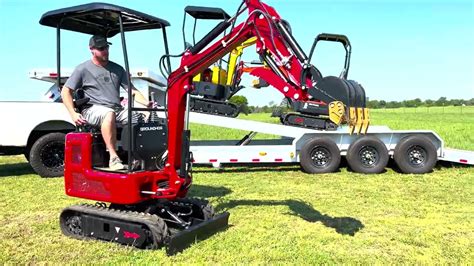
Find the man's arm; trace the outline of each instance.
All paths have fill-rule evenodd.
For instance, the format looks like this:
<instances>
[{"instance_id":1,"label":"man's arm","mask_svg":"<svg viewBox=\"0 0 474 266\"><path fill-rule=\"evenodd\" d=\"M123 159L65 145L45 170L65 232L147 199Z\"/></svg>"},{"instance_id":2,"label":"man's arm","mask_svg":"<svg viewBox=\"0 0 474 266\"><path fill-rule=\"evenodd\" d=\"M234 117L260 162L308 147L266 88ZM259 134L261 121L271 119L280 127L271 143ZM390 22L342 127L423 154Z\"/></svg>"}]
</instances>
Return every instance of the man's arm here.
<instances>
[{"instance_id":1,"label":"man's arm","mask_svg":"<svg viewBox=\"0 0 474 266\"><path fill-rule=\"evenodd\" d=\"M83 117L83 116L75 111L74 107L72 91L74 91L70 88L65 86L64 85L61 91L61 95L63 103L68 111L72 119L76 125L83 125L87 123L87 122Z\"/></svg>"},{"instance_id":2,"label":"man's arm","mask_svg":"<svg viewBox=\"0 0 474 266\"><path fill-rule=\"evenodd\" d=\"M132 85L132 95L135 101L136 101L141 104L145 106L149 106L150 104L149 100L145 98L145 96L138 90L134 87Z\"/></svg>"},{"instance_id":3,"label":"man's arm","mask_svg":"<svg viewBox=\"0 0 474 266\"><path fill-rule=\"evenodd\" d=\"M131 87L132 91L132 96L134 100L143 105L147 107L150 106L150 103L148 99L138 90L134 87L133 83L130 82ZM125 77L127 77L125 69L122 68L123 74L122 73L121 83L121 87L126 91L128 90L129 80ZM131 78L130 75L129 78Z\"/></svg>"}]
</instances>

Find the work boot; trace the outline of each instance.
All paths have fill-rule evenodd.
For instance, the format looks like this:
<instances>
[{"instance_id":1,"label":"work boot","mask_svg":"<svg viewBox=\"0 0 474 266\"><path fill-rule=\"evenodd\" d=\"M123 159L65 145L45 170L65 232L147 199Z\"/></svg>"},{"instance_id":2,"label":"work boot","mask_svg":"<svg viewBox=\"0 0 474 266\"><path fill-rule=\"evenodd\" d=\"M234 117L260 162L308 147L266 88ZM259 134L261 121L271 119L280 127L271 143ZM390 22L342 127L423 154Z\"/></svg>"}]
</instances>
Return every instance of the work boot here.
<instances>
[{"instance_id":1,"label":"work boot","mask_svg":"<svg viewBox=\"0 0 474 266\"><path fill-rule=\"evenodd\" d=\"M109 169L114 170L121 170L125 169L125 167L122 163L122 162L118 156L114 157L112 157L109 161Z\"/></svg>"}]
</instances>

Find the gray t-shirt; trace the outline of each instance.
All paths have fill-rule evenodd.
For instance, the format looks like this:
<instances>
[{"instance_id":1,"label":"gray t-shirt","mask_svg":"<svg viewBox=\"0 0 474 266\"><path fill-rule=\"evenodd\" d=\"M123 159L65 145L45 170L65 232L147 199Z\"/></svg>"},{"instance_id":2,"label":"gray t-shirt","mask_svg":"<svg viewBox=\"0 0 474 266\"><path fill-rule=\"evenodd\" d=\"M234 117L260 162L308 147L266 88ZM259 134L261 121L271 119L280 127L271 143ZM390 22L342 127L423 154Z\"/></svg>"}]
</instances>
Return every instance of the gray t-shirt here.
<instances>
[{"instance_id":1,"label":"gray t-shirt","mask_svg":"<svg viewBox=\"0 0 474 266\"><path fill-rule=\"evenodd\" d=\"M120 86L127 90L128 88L128 81L126 73L123 67L113 62L109 61L105 67L95 65L90 59L82 64L78 65L64 85L74 90L83 89L85 97L90 98L89 104L96 104L112 108L120 108Z\"/></svg>"}]
</instances>

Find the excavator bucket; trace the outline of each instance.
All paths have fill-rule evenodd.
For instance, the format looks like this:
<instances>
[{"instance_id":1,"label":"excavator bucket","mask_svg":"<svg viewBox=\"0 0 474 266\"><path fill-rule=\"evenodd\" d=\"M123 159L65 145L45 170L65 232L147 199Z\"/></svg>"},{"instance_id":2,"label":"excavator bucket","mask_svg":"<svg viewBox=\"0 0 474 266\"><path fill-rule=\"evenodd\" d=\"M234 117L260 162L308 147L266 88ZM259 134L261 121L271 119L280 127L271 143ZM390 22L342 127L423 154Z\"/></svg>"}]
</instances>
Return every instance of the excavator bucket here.
<instances>
[{"instance_id":1,"label":"excavator bucket","mask_svg":"<svg viewBox=\"0 0 474 266\"><path fill-rule=\"evenodd\" d=\"M363 112L364 116L362 124L361 132L359 133L363 134L366 134L367 132L370 120L369 117L369 113L368 108L363 108Z\"/></svg>"},{"instance_id":2,"label":"excavator bucket","mask_svg":"<svg viewBox=\"0 0 474 266\"><path fill-rule=\"evenodd\" d=\"M362 127L363 113L362 108L356 108L357 114L357 118L355 128L355 133L358 134L359 134Z\"/></svg>"},{"instance_id":3,"label":"excavator bucket","mask_svg":"<svg viewBox=\"0 0 474 266\"><path fill-rule=\"evenodd\" d=\"M200 223L192 226L171 236L166 246L167 255L173 255L183 250L188 247L192 244L198 241L203 240L217 232L223 230L228 227L228 221L230 213L224 212Z\"/></svg>"},{"instance_id":4,"label":"excavator bucket","mask_svg":"<svg viewBox=\"0 0 474 266\"><path fill-rule=\"evenodd\" d=\"M356 108L354 107L350 107L349 110L349 114L347 124L348 122L349 128L349 134L351 134L351 136L354 132L357 119L356 110Z\"/></svg>"},{"instance_id":5,"label":"excavator bucket","mask_svg":"<svg viewBox=\"0 0 474 266\"><path fill-rule=\"evenodd\" d=\"M367 108L355 107L350 107L349 110L349 116L348 120L349 128L349 133L352 134L366 134L369 124L370 120L369 119L369 113Z\"/></svg>"}]
</instances>

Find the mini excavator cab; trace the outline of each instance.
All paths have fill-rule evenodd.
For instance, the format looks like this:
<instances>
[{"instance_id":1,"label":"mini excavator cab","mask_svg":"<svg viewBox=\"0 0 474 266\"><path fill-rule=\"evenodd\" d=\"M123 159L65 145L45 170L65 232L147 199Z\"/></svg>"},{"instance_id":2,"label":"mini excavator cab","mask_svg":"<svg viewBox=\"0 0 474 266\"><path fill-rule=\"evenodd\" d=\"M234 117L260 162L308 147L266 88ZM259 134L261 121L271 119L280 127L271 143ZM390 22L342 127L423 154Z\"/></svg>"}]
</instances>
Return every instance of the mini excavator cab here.
<instances>
[{"instance_id":1,"label":"mini excavator cab","mask_svg":"<svg viewBox=\"0 0 474 266\"><path fill-rule=\"evenodd\" d=\"M169 141L168 122L155 115L148 116L148 120L135 119L131 112L163 112L167 113L168 109L148 108L136 108L131 100L128 100L128 123L122 131L121 143L126 153L123 159L129 163L126 170L111 171L100 167L101 154L107 154L101 142L102 138L99 133L77 131L66 135L65 160L65 189L67 195L80 198L111 203L107 206L104 202L93 205L74 205L63 210L60 216L61 231L66 235L79 239L89 238L115 242L140 248L158 248L166 245L168 254L172 254L205 237L227 226L229 213L215 214L212 206L205 200L185 197L192 182L190 153L189 148L189 130L173 131L181 140L180 146ZM120 34L126 73L130 76L125 36L125 32L144 30L157 29L162 31L165 53L169 55L167 42L166 27L171 25L165 20L127 8L105 3L92 3L46 12L40 20L40 24L56 28L57 36L57 61L58 85L61 81L60 64L60 34L62 29L87 34L109 37ZM172 163L159 163L166 151L179 155L179 159ZM142 166L139 170L133 169L132 164L135 160L142 161ZM164 63L168 71L172 71L169 58ZM173 121L173 124L183 125L185 121ZM132 99L132 92L128 89L128 99ZM180 106L184 111L186 106Z\"/></svg>"}]
</instances>

